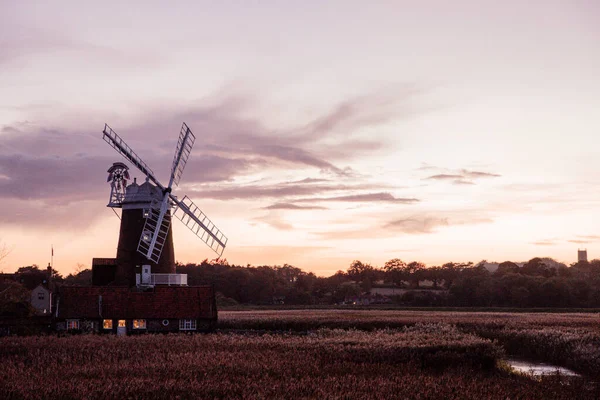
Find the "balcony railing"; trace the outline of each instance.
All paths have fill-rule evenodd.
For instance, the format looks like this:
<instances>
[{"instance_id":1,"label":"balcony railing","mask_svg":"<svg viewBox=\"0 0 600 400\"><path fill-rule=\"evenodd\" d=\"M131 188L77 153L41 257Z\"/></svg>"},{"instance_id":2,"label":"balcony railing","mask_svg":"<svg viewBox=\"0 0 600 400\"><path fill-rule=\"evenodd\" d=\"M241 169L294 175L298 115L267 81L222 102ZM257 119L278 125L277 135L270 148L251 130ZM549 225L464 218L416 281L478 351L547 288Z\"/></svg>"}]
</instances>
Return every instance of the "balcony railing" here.
<instances>
[{"instance_id":1,"label":"balcony railing","mask_svg":"<svg viewBox=\"0 0 600 400\"><path fill-rule=\"evenodd\" d=\"M155 274L153 273L150 277L150 285L170 285L187 286L187 274L164 274L159 273Z\"/></svg>"}]
</instances>

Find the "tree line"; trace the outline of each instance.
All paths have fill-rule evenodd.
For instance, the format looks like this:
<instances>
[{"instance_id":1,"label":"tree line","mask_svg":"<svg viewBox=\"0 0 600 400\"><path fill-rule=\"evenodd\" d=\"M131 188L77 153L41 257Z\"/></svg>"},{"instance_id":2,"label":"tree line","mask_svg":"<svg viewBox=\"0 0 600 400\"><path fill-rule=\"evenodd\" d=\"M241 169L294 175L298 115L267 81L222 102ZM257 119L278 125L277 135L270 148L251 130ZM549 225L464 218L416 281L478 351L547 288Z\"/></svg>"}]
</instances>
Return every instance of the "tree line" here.
<instances>
[{"instance_id":1,"label":"tree line","mask_svg":"<svg viewBox=\"0 0 600 400\"><path fill-rule=\"evenodd\" d=\"M339 304L348 299L374 292L379 288L395 288L394 295L386 295L391 303L407 306L525 307L600 307L600 260L576 263L568 266L548 258L534 258L521 265L509 261L501 263L493 272L488 270L485 263L447 263L440 266L427 267L421 262L405 262L399 259L390 260L381 268L357 260L352 262L346 271L340 271L329 277L320 277L290 265L276 266L243 266L229 265L227 261L213 262L206 260L199 264L179 264L177 270L188 275L188 284L214 284L222 302L229 304L271 304L281 302L300 305Z\"/></svg>"},{"instance_id":2,"label":"tree line","mask_svg":"<svg viewBox=\"0 0 600 400\"><path fill-rule=\"evenodd\" d=\"M345 272L341 270L328 277L321 277L291 265L273 266L230 265L227 260L213 261L205 260L200 263L177 264L177 272L187 274L189 285L213 284L215 288L220 305L254 304L259 305L277 304L304 305L338 304L380 291L387 302L403 306L476 307L600 307L600 260L575 263L569 266L547 258L534 258L520 265L509 261L501 263L493 272L487 269L488 263L447 263L440 266L427 267L421 262L405 262L396 258L386 262L382 268L356 260L352 262ZM55 271L53 278L57 284L72 285L91 285L91 270L80 268L78 272L63 277ZM45 273L34 266L21 268L16 272L24 286L36 276Z\"/></svg>"}]
</instances>

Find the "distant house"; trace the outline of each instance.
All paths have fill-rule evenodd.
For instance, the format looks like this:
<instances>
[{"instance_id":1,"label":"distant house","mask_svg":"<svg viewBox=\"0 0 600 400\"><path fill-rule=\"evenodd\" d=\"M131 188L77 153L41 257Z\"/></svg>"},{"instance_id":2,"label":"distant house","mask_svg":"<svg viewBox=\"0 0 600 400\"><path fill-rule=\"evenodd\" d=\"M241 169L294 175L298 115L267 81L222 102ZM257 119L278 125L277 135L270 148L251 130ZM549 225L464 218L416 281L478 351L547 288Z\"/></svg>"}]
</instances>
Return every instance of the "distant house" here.
<instances>
[{"instance_id":1,"label":"distant house","mask_svg":"<svg viewBox=\"0 0 600 400\"><path fill-rule=\"evenodd\" d=\"M212 329L217 319L217 312L213 286L158 286L142 289L137 287L109 286L95 286L87 287L63 286L59 288L55 314L56 330L122 334L132 334L150 332L171 332L204 331Z\"/></svg>"},{"instance_id":2,"label":"distant house","mask_svg":"<svg viewBox=\"0 0 600 400\"><path fill-rule=\"evenodd\" d=\"M46 286L48 285L40 284L34 288L31 293L31 304L35 311L35 315L51 315L52 311L52 291Z\"/></svg>"}]
</instances>

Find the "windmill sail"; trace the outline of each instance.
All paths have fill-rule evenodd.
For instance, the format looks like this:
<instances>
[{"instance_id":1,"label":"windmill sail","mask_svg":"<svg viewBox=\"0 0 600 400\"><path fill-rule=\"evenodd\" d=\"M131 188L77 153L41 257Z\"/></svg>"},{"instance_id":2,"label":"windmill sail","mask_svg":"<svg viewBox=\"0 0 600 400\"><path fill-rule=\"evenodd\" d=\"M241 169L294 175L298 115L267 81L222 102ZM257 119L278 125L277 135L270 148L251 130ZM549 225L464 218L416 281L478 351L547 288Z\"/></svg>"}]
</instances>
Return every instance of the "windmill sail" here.
<instances>
[{"instance_id":1,"label":"windmill sail","mask_svg":"<svg viewBox=\"0 0 600 400\"><path fill-rule=\"evenodd\" d=\"M158 263L163 248L167 238L171 222L171 215L167 212L167 208L163 207L161 202L154 200L151 205L138 245L137 251L144 255L150 260L156 263Z\"/></svg>"},{"instance_id":2,"label":"windmill sail","mask_svg":"<svg viewBox=\"0 0 600 400\"><path fill-rule=\"evenodd\" d=\"M181 129L173 161L172 169L169 187L173 185L177 186L178 185L182 174L186 164L195 141L195 136L189 128L184 122Z\"/></svg>"},{"instance_id":3,"label":"windmill sail","mask_svg":"<svg viewBox=\"0 0 600 400\"><path fill-rule=\"evenodd\" d=\"M106 124L103 133L103 139L118 152L127 159L156 184L162 188L162 186L154 176L153 172L143 160L123 141L121 137Z\"/></svg>"},{"instance_id":4,"label":"windmill sail","mask_svg":"<svg viewBox=\"0 0 600 400\"><path fill-rule=\"evenodd\" d=\"M173 215L179 219L195 234L220 256L221 256L225 248L228 239L192 201L186 196L180 201L171 196L171 199L174 200L177 206L174 211Z\"/></svg>"}]
</instances>

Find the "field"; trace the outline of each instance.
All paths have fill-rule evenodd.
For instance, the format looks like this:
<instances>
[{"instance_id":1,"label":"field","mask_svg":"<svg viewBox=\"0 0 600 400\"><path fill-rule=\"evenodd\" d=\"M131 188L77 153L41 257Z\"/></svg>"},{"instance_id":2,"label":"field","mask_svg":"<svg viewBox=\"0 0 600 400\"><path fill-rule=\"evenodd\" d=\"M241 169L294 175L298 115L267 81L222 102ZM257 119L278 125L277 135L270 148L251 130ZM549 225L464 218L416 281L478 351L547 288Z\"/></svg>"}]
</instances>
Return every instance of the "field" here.
<instances>
[{"instance_id":1,"label":"field","mask_svg":"<svg viewBox=\"0 0 600 400\"><path fill-rule=\"evenodd\" d=\"M209 334L148 335L133 337L98 336L34 337L16 337L0 338L0 398L359 398L439 398L448 399L479 398L518 399L541 398L599 398L597 384L600 348L600 323L598 314L536 314L381 311L328 311L288 311L220 312L219 331ZM544 360L571 367L585 374L583 378L552 376L538 378L512 373L502 361L506 353Z\"/></svg>"}]
</instances>

